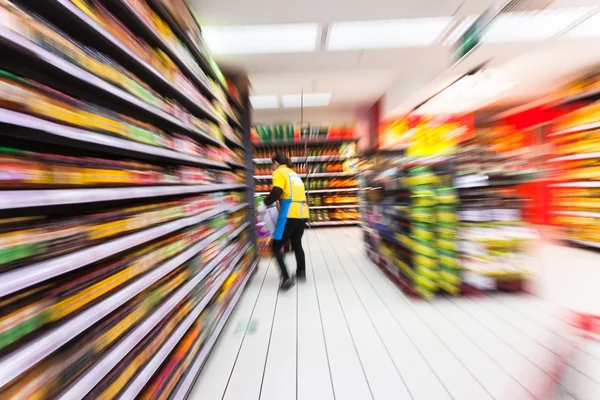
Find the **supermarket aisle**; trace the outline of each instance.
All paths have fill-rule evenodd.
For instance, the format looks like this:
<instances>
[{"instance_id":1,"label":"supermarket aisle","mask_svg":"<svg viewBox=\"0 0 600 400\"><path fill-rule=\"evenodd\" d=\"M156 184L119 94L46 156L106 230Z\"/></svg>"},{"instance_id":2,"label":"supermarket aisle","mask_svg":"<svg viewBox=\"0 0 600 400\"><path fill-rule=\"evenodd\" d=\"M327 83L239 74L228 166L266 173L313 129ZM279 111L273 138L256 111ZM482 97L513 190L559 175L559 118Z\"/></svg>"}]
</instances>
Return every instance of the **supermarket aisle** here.
<instances>
[{"instance_id":1,"label":"supermarket aisle","mask_svg":"<svg viewBox=\"0 0 600 400\"><path fill-rule=\"evenodd\" d=\"M550 391L558 387L564 396L554 398L600 399L600 352L598 347L583 345L570 333L561 310L535 297L504 294L474 298L439 298L430 302L406 299L364 255L360 229L355 228L311 230L305 236L308 280L286 293L278 293L278 276L274 262L265 259L241 300L191 394L190 399L218 400L283 400L448 399L518 399L547 398ZM568 383L556 376L573 356L578 360L574 367L566 366Z\"/></svg>"}]
</instances>

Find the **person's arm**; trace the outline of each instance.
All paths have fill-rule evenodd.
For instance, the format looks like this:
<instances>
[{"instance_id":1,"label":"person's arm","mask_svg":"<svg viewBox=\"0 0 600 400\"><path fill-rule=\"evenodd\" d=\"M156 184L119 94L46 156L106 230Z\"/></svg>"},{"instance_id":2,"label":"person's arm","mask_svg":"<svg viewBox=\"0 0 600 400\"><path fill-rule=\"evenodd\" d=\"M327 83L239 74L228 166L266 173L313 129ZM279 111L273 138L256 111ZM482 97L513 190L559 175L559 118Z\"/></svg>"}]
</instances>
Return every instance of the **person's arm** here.
<instances>
[{"instance_id":1,"label":"person's arm","mask_svg":"<svg viewBox=\"0 0 600 400\"><path fill-rule=\"evenodd\" d=\"M280 199L283 193L283 188L285 184L285 178L282 172L277 170L273 172L273 185L271 191L260 205L258 209L259 213L265 212L267 207L271 205L276 201Z\"/></svg>"},{"instance_id":2,"label":"person's arm","mask_svg":"<svg viewBox=\"0 0 600 400\"><path fill-rule=\"evenodd\" d=\"M264 200L264 203L267 207L271 205L281 198L283 192L282 188L275 186L273 186L270 192Z\"/></svg>"}]
</instances>

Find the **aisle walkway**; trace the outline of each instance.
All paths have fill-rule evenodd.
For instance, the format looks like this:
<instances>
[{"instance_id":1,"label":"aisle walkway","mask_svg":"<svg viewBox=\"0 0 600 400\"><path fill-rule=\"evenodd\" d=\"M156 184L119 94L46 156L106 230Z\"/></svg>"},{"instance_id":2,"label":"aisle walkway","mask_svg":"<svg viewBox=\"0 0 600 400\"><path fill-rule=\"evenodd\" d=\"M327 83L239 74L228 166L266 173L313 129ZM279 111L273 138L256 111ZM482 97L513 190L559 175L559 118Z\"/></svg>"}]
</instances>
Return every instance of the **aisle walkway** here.
<instances>
[{"instance_id":1,"label":"aisle walkway","mask_svg":"<svg viewBox=\"0 0 600 400\"><path fill-rule=\"evenodd\" d=\"M566 314L549 303L532 296L503 294L474 298L442 297L430 302L408 299L365 257L359 228L311 230L305 236L308 280L287 292L278 292L277 266L271 260L264 260L235 310L190 396L190 400L359 400L414 399L418 400L469 399L600 399L600 349L575 337L565 322ZM571 360L576 357L575 368L566 366L567 378L557 382L556 376L565 358ZM549 390L555 386L559 393L549 397ZM290 255L288 266L294 267L295 263Z\"/></svg>"}]
</instances>

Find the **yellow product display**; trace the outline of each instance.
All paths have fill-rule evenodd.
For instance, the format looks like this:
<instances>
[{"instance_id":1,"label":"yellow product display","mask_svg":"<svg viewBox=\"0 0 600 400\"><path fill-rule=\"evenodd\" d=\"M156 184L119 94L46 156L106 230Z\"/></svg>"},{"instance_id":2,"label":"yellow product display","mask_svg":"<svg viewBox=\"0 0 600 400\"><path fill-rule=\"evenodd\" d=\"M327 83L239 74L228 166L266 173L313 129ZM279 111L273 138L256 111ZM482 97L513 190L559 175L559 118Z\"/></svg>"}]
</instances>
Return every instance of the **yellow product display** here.
<instances>
[{"instance_id":1,"label":"yellow product display","mask_svg":"<svg viewBox=\"0 0 600 400\"><path fill-rule=\"evenodd\" d=\"M414 241L413 244L413 249L419 253L426 256L432 257L436 257L437 253L436 249L430 246Z\"/></svg>"},{"instance_id":2,"label":"yellow product display","mask_svg":"<svg viewBox=\"0 0 600 400\"><path fill-rule=\"evenodd\" d=\"M438 178L435 174L431 173L423 173L425 174L420 174L416 176L412 176L407 178L407 182L409 186L413 186L426 185L433 184L438 182Z\"/></svg>"},{"instance_id":3,"label":"yellow product display","mask_svg":"<svg viewBox=\"0 0 600 400\"><path fill-rule=\"evenodd\" d=\"M117 235L128 231L129 227L129 218L119 220L93 225L88 228L90 240L97 240Z\"/></svg>"},{"instance_id":4,"label":"yellow product display","mask_svg":"<svg viewBox=\"0 0 600 400\"><path fill-rule=\"evenodd\" d=\"M459 276L450 272L446 270L441 270L439 273L440 278L448 283L452 285L458 285L462 282Z\"/></svg>"},{"instance_id":5,"label":"yellow product display","mask_svg":"<svg viewBox=\"0 0 600 400\"><path fill-rule=\"evenodd\" d=\"M119 272L114 274L107 278L72 296L60 301L51 307L51 313L50 320L55 321L64 317L87 305L91 302L101 297L105 294L136 276L133 270L129 267Z\"/></svg>"},{"instance_id":6,"label":"yellow product display","mask_svg":"<svg viewBox=\"0 0 600 400\"><path fill-rule=\"evenodd\" d=\"M434 223L435 221L435 214L432 212L428 210L424 209L413 209L411 213L411 218L416 221L419 222L430 223Z\"/></svg>"},{"instance_id":7,"label":"yellow product display","mask_svg":"<svg viewBox=\"0 0 600 400\"><path fill-rule=\"evenodd\" d=\"M424 277L434 282L438 280L438 274L436 270L428 268L422 265L417 265L416 270L416 274L417 272L418 276ZM417 282L419 282L419 278L416 278Z\"/></svg>"},{"instance_id":8,"label":"yellow product display","mask_svg":"<svg viewBox=\"0 0 600 400\"><path fill-rule=\"evenodd\" d=\"M434 293L430 290L423 286L417 284L416 286L415 284L415 292L420 296L423 298L428 300L433 298L434 297Z\"/></svg>"},{"instance_id":9,"label":"yellow product display","mask_svg":"<svg viewBox=\"0 0 600 400\"><path fill-rule=\"evenodd\" d=\"M413 236L420 239L429 241L434 239L435 238L435 234L433 231L425 229L415 228L414 228L412 232Z\"/></svg>"},{"instance_id":10,"label":"yellow product display","mask_svg":"<svg viewBox=\"0 0 600 400\"><path fill-rule=\"evenodd\" d=\"M442 253L441 255L440 253L440 263L449 267L454 268L458 268L460 267L459 260L455 257L449 256Z\"/></svg>"},{"instance_id":11,"label":"yellow product display","mask_svg":"<svg viewBox=\"0 0 600 400\"><path fill-rule=\"evenodd\" d=\"M437 283L429 278L423 275L415 275L414 280L417 284L431 291L436 291L438 288Z\"/></svg>"},{"instance_id":12,"label":"yellow product display","mask_svg":"<svg viewBox=\"0 0 600 400\"><path fill-rule=\"evenodd\" d=\"M453 284L443 280L442 280L438 282L439 287L446 292L453 295L457 295L460 294L461 290L459 286Z\"/></svg>"},{"instance_id":13,"label":"yellow product display","mask_svg":"<svg viewBox=\"0 0 600 400\"><path fill-rule=\"evenodd\" d=\"M400 260L396 259L394 259L394 263L398 268L402 270L412 279L414 279L415 274L413 270L407 264Z\"/></svg>"},{"instance_id":14,"label":"yellow product display","mask_svg":"<svg viewBox=\"0 0 600 400\"><path fill-rule=\"evenodd\" d=\"M98 184L124 184L128 183L132 181L132 173L126 170L112 169L84 168L80 175L85 178L82 183L87 185Z\"/></svg>"},{"instance_id":15,"label":"yellow product display","mask_svg":"<svg viewBox=\"0 0 600 400\"><path fill-rule=\"evenodd\" d=\"M457 214L456 212L452 212L438 211L437 214L437 218L439 222L457 222Z\"/></svg>"},{"instance_id":16,"label":"yellow product display","mask_svg":"<svg viewBox=\"0 0 600 400\"><path fill-rule=\"evenodd\" d=\"M415 263L422 266L430 268L434 268L437 264L436 260L432 258L419 254L415 254L414 257Z\"/></svg>"},{"instance_id":17,"label":"yellow product display","mask_svg":"<svg viewBox=\"0 0 600 400\"><path fill-rule=\"evenodd\" d=\"M455 251L457 251L457 243L454 241L441 239L437 239L436 243L438 247L438 248L446 250Z\"/></svg>"}]
</instances>

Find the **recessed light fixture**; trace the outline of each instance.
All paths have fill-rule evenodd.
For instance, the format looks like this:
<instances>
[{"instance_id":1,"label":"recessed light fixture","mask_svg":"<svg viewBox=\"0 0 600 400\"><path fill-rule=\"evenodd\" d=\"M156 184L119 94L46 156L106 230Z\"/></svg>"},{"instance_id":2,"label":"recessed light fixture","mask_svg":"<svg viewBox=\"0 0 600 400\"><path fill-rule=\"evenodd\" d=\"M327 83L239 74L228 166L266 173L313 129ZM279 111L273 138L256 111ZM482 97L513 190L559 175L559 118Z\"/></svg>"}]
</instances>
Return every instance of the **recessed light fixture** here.
<instances>
[{"instance_id":1,"label":"recessed light fixture","mask_svg":"<svg viewBox=\"0 0 600 400\"><path fill-rule=\"evenodd\" d=\"M483 43L497 43L520 42L539 41L549 39L562 31L579 19L586 15L592 9L589 7L579 7L577 8L560 8L529 12L516 12L500 14L489 26L482 39Z\"/></svg>"},{"instance_id":2,"label":"recessed light fixture","mask_svg":"<svg viewBox=\"0 0 600 400\"><path fill-rule=\"evenodd\" d=\"M203 27L203 36L213 54L254 54L308 52L315 51L320 27L315 23L301 24L257 25L208 27Z\"/></svg>"},{"instance_id":3,"label":"recessed light fixture","mask_svg":"<svg viewBox=\"0 0 600 400\"><path fill-rule=\"evenodd\" d=\"M332 93L306 93L302 94L291 94L283 95L282 98L283 106L287 108L312 107L318 107L325 106L329 105L332 97Z\"/></svg>"},{"instance_id":4,"label":"recessed light fixture","mask_svg":"<svg viewBox=\"0 0 600 400\"><path fill-rule=\"evenodd\" d=\"M279 108L279 101L277 95L251 95L250 100L251 104L254 109L260 109Z\"/></svg>"},{"instance_id":5,"label":"recessed light fixture","mask_svg":"<svg viewBox=\"0 0 600 400\"><path fill-rule=\"evenodd\" d=\"M345 50L364 49L427 46L433 44L444 31L452 21L452 17L436 17L434 18L424 18L389 20L358 21L350 22L337 22L332 24L329 29L327 43L327 50Z\"/></svg>"}]
</instances>

